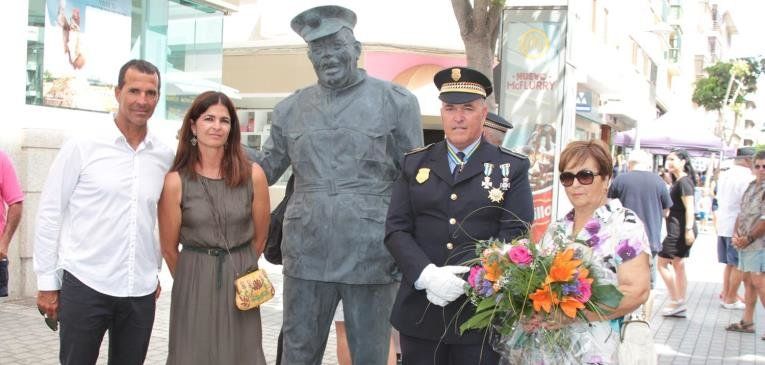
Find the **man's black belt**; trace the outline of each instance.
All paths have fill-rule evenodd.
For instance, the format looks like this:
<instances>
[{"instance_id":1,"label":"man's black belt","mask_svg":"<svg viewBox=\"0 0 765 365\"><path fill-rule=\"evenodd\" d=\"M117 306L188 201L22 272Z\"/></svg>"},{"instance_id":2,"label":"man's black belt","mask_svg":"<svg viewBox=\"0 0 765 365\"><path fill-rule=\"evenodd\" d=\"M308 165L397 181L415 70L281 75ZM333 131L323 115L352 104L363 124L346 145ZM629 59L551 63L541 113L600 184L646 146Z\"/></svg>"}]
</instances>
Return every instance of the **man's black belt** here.
<instances>
[{"instance_id":1,"label":"man's black belt","mask_svg":"<svg viewBox=\"0 0 765 365\"><path fill-rule=\"evenodd\" d=\"M187 245L183 244L183 250L198 253L205 254L217 257L217 277L216 282L217 288L220 288L222 284L222 267L226 256L229 252L233 253L234 252L239 251L250 246L250 242L247 242L240 245L233 247L228 250L224 248L206 248L197 246Z\"/></svg>"}]
</instances>

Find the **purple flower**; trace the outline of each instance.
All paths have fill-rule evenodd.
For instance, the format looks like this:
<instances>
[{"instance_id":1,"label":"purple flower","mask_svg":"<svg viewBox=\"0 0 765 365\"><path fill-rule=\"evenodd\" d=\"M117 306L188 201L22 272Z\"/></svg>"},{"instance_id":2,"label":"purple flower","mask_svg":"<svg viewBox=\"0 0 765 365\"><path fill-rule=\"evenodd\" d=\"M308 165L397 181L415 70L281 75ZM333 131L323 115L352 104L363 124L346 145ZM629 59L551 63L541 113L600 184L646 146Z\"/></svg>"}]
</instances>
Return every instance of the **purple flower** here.
<instances>
[{"instance_id":1,"label":"purple flower","mask_svg":"<svg viewBox=\"0 0 765 365\"><path fill-rule=\"evenodd\" d=\"M579 286L578 281L570 284L563 284L562 287L562 294L566 296L579 296L580 294Z\"/></svg>"},{"instance_id":2,"label":"purple flower","mask_svg":"<svg viewBox=\"0 0 765 365\"><path fill-rule=\"evenodd\" d=\"M481 280L479 286L476 290L479 295L486 297L488 297L494 294L494 290L493 285L490 281L486 280Z\"/></svg>"},{"instance_id":3,"label":"purple flower","mask_svg":"<svg viewBox=\"0 0 765 365\"><path fill-rule=\"evenodd\" d=\"M570 212L566 214L564 218L568 221L569 221L573 222L574 218L574 212L572 209Z\"/></svg>"},{"instance_id":4,"label":"purple flower","mask_svg":"<svg viewBox=\"0 0 765 365\"><path fill-rule=\"evenodd\" d=\"M601 238L597 235L592 235L586 242L589 247L596 248L600 246Z\"/></svg>"},{"instance_id":5,"label":"purple flower","mask_svg":"<svg viewBox=\"0 0 765 365\"><path fill-rule=\"evenodd\" d=\"M630 244L631 243L629 239L624 239L618 244L616 250L617 254L621 257L622 261L627 261L637 256L637 252L635 246Z\"/></svg>"},{"instance_id":6,"label":"purple flower","mask_svg":"<svg viewBox=\"0 0 765 365\"><path fill-rule=\"evenodd\" d=\"M591 219L585 224L584 228L591 236L595 235L600 231L601 227L601 226L600 222L596 219Z\"/></svg>"}]
</instances>

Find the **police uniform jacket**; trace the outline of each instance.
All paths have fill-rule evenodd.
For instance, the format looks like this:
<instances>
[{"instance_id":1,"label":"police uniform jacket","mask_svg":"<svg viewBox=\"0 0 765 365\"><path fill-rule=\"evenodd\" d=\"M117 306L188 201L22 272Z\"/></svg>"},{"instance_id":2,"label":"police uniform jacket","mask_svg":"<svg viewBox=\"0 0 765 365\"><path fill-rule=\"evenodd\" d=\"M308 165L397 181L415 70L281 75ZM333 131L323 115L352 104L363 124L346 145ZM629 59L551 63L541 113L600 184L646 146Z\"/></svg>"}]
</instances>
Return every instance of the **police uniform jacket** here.
<instances>
[{"instance_id":1,"label":"police uniform jacket","mask_svg":"<svg viewBox=\"0 0 765 365\"><path fill-rule=\"evenodd\" d=\"M448 162L446 141L442 141L407 155L403 161L402 174L395 184L387 218L385 244L394 257L403 276L391 317L392 324L403 334L414 337L460 344L480 344L484 339L482 331L471 331L459 336L459 325L474 314L475 307L462 296L445 307L436 306L427 300L425 290L416 290L413 285L425 267L432 263L438 266L463 264L476 257L474 240L494 238L511 239L525 232L533 217L532 195L528 179L529 160L523 156L490 144L483 139L456 179L452 177ZM490 176L493 187L498 187L502 180L501 164L509 163L510 188L504 192L502 202L491 202L487 188L481 187L485 175L484 163L494 164Z\"/></svg>"},{"instance_id":2,"label":"police uniform jacket","mask_svg":"<svg viewBox=\"0 0 765 365\"><path fill-rule=\"evenodd\" d=\"M384 246L384 222L393 184L400 173L399 164L405 153L423 144L419 106L415 97L403 88L368 76L360 69L362 76L356 83L341 89L330 89L318 84L298 91L277 105L273 113L271 135L264 145L262 154L253 156L262 166L270 184L274 183L291 164L295 179L294 192L287 205L284 216L282 247L284 274L300 279L351 284L377 284L392 283L397 279L394 260Z\"/></svg>"}]
</instances>

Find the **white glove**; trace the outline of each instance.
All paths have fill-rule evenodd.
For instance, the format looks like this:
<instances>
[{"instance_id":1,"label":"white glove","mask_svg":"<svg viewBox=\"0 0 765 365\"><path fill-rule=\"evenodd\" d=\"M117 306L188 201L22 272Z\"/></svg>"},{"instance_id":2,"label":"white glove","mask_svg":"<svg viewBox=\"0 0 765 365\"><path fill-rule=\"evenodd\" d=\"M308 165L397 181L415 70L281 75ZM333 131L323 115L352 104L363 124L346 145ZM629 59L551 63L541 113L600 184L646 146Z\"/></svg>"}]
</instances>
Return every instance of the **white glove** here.
<instances>
[{"instance_id":1,"label":"white glove","mask_svg":"<svg viewBox=\"0 0 765 365\"><path fill-rule=\"evenodd\" d=\"M426 289L426 296L428 300L429 301L434 304L438 306L445 307L451 302L439 297Z\"/></svg>"},{"instance_id":2,"label":"white glove","mask_svg":"<svg viewBox=\"0 0 765 365\"><path fill-rule=\"evenodd\" d=\"M416 289L425 289L427 298L432 303L443 307L455 300L460 296L464 294L465 281L456 275L468 272L470 268L462 266L448 266L438 267L433 264L429 264L423 270L414 285Z\"/></svg>"}]
</instances>

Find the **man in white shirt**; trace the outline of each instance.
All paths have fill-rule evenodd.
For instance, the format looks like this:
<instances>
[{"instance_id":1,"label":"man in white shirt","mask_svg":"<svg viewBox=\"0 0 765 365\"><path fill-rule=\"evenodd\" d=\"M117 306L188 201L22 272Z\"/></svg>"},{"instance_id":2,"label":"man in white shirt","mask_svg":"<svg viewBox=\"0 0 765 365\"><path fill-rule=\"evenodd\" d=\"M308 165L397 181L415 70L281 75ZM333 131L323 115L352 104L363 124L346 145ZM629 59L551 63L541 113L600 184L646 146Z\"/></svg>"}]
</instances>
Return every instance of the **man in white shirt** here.
<instances>
[{"instance_id":1,"label":"man in white shirt","mask_svg":"<svg viewBox=\"0 0 765 365\"><path fill-rule=\"evenodd\" d=\"M154 235L157 202L161 192L164 176L172 163L173 151L147 132L147 122L153 113L159 97L160 77L158 69L150 63L142 60L131 60L120 69L115 95L119 105L117 113L106 121L106 132L95 136L79 136L65 142L52 165L40 199L34 239L34 265L38 285L37 306L47 318L46 322L55 330L57 318L61 322L59 359L62 364L95 364L104 334L109 329L109 364L142 364L145 358L153 324L156 298L160 292L158 274L161 267L160 249Z\"/></svg>"},{"instance_id":2,"label":"man in white shirt","mask_svg":"<svg viewBox=\"0 0 765 365\"><path fill-rule=\"evenodd\" d=\"M737 250L732 245L732 240L736 219L741 209L742 197L749 184L754 178L751 170L754 147L742 147L737 150L737 154L733 167L721 174L717 186L717 198L719 207L717 211L718 257L718 262L725 264L723 276L723 286L720 301L721 306L727 309L744 309L744 303L739 300L737 293L742 281L742 273L737 267L739 259Z\"/></svg>"}]
</instances>

